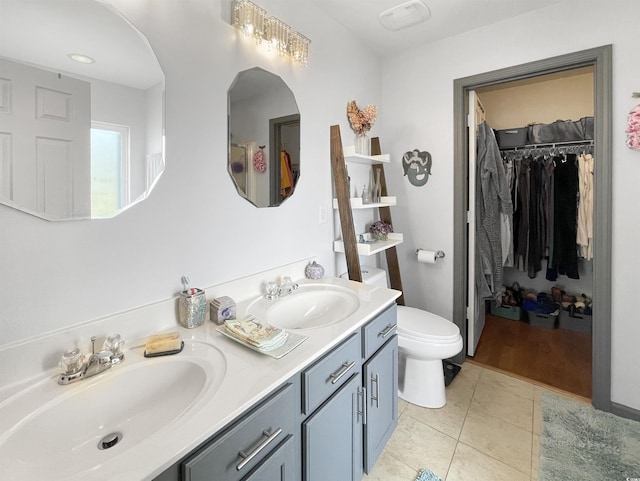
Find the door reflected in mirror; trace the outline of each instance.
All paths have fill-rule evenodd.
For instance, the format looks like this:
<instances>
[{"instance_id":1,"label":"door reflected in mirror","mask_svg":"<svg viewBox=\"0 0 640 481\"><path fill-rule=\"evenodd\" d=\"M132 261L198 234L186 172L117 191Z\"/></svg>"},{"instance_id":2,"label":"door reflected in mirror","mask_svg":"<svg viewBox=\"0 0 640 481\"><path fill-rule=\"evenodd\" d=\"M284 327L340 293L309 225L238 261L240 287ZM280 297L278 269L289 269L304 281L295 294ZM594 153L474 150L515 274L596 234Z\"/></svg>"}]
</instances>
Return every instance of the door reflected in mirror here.
<instances>
[{"instance_id":1,"label":"door reflected in mirror","mask_svg":"<svg viewBox=\"0 0 640 481\"><path fill-rule=\"evenodd\" d=\"M164 168L164 74L146 38L112 6L102 0L0 0L0 164L0 203L48 220L92 219L113 217L150 194Z\"/></svg>"},{"instance_id":2,"label":"door reflected in mirror","mask_svg":"<svg viewBox=\"0 0 640 481\"><path fill-rule=\"evenodd\" d=\"M300 175L300 116L294 95L284 81L278 76L257 67L238 73L228 92L229 138L228 171L239 194L257 207L277 207L294 194Z\"/></svg>"}]
</instances>

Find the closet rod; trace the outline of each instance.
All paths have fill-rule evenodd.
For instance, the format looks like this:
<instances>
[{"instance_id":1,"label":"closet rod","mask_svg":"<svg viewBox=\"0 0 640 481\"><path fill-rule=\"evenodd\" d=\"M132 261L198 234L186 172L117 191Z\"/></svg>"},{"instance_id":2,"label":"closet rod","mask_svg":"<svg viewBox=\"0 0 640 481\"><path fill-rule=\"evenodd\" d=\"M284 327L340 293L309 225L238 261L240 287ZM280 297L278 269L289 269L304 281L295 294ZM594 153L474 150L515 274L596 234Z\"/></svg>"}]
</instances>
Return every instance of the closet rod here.
<instances>
[{"instance_id":1,"label":"closet rod","mask_svg":"<svg viewBox=\"0 0 640 481\"><path fill-rule=\"evenodd\" d=\"M553 148L565 146L586 145L594 145L594 140L581 140L579 141L570 141L550 143L528 144L520 146L515 147L503 148L499 149L502 151L515 151L527 149L548 148Z\"/></svg>"}]
</instances>

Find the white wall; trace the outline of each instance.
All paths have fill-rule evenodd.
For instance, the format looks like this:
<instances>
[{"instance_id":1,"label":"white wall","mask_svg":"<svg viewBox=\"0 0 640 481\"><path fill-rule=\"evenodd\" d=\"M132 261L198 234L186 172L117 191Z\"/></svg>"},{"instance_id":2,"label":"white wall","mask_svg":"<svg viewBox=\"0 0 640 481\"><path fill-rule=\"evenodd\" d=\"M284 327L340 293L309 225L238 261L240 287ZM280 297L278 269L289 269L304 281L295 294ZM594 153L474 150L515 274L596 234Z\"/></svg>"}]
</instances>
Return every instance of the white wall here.
<instances>
[{"instance_id":1,"label":"white wall","mask_svg":"<svg viewBox=\"0 0 640 481\"><path fill-rule=\"evenodd\" d=\"M166 74L166 169L151 196L114 219L51 223L0 205L0 347L173 296L181 289L180 277L187 274L195 286L206 287L313 256L333 274L333 222L319 223L319 205L330 210L332 186L329 151L329 125L340 124L344 133L349 129L345 111L349 99L378 104L380 91L379 61L363 46L359 46L344 29L331 21L307 2L260 1L261 6L312 39L309 65L305 68L257 51L254 43L241 39L223 17L228 17L226 2L207 0L169 0L155 3L144 0L113 0L117 7L147 36ZM301 114L301 143L302 175L295 194L280 207L257 209L239 196L227 172L227 90L239 71L258 66L281 76L295 94Z\"/></svg>"},{"instance_id":2,"label":"white wall","mask_svg":"<svg viewBox=\"0 0 640 481\"><path fill-rule=\"evenodd\" d=\"M413 252L416 247L443 249L448 254L452 252L453 132L453 79L613 43L613 196L612 401L640 410L640 371L630 368L637 365L637 352L640 335L635 292L638 266L636 250L640 242L640 225L637 221L637 180L640 176L640 153L626 149L625 142L626 115L638 101L631 98L631 93L640 90L640 68L637 45L637 20L640 16L640 3L632 0L568 0L561 4L447 39L427 47L418 47L384 61L382 67L382 106L381 129L384 133L383 150L391 152L394 163L386 174L390 187L403 201L393 214L396 229L405 233L407 241L401 246L399 256L407 304L429 309L445 316L452 316L452 260L449 256L439 265L419 265L414 261ZM401 154L416 147L431 152L433 159L432 176L425 187L416 188L402 177Z\"/></svg>"}]
</instances>

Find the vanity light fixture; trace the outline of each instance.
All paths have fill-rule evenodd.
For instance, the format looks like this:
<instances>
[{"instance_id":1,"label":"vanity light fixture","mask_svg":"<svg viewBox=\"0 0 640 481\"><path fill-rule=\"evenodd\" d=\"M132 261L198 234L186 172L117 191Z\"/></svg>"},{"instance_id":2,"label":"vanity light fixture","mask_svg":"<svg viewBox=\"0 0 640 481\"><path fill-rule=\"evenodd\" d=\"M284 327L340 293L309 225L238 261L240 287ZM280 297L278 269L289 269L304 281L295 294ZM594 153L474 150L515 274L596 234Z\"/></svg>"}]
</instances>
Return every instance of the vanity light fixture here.
<instances>
[{"instance_id":1,"label":"vanity light fixture","mask_svg":"<svg viewBox=\"0 0 640 481\"><path fill-rule=\"evenodd\" d=\"M70 53L66 56L72 60L80 63L87 64L92 64L96 62L96 60L86 55L78 53Z\"/></svg>"},{"instance_id":2,"label":"vanity light fixture","mask_svg":"<svg viewBox=\"0 0 640 481\"><path fill-rule=\"evenodd\" d=\"M258 44L261 43L264 37L267 12L252 2L244 0L234 1L232 8L233 12L232 19L234 27L236 27L245 38L253 38Z\"/></svg>"},{"instance_id":3,"label":"vanity light fixture","mask_svg":"<svg viewBox=\"0 0 640 481\"><path fill-rule=\"evenodd\" d=\"M290 26L273 16L269 16L265 10L248 0L234 0L232 4L232 25L238 29L243 36L254 39L257 44L264 44L267 49L277 52L280 56L286 56L295 62L306 66L308 61L310 40L298 32L292 30Z\"/></svg>"},{"instance_id":4,"label":"vanity light fixture","mask_svg":"<svg viewBox=\"0 0 640 481\"><path fill-rule=\"evenodd\" d=\"M268 49L276 51L280 56L287 56L289 41L289 36L291 32L291 28L283 22L274 17L268 17L266 25L266 30L265 43Z\"/></svg>"}]
</instances>

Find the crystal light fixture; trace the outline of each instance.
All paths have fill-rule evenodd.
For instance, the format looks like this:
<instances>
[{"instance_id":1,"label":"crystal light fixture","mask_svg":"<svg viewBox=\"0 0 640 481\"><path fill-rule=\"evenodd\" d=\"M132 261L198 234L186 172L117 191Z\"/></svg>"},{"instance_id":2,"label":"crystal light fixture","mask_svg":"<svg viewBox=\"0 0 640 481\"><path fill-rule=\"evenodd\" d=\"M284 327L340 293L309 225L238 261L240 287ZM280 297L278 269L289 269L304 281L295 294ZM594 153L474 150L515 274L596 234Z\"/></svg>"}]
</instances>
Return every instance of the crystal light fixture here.
<instances>
[{"instance_id":1,"label":"crystal light fixture","mask_svg":"<svg viewBox=\"0 0 640 481\"><path fill-rule=\"evenodd\" d=\"M292 32L289 37L289 53L294 61L306 66L308 61L309 49L310 40L301 34L297 32Z\"/></svg>"},{"instance_id":2,"label":"crystal light fixture","mask_svg":"<svg viewBox=\"0 0 640 481\"><path fill-rule=\"evenodd\" d=\"M232 18L233 26L238 29L243 36L254 39L257 44L265 44L267 49L277 52L280 56L288 56L291 60L304 66L308 63L310 40L303 35L292 30L290 26L273 16L268 16L265 10L248 0L234 0L232 4Z\"/></svg>"},{"instance_id":3,"label":"crystal light fixture","mask_svg":"<svg viewBox=\"0 0 640 481\"><path fill-rule=\"evenodd\" d=\"M265 31L265 23L267 12L252 2L245 0L241 0L233 3L233 25L240 31L242 35L248 38L253 38L258 44L263 40Z\"/></svg>"},{"instance_id":4,"label":"crystal light fixture","mask_svg":"<svg viewBox=\"0 0 640 481\"><path fill-rule=\"evenodd\" d=\"M267 19L267 32L266 37L267 47L276 51L280 56L286 56L288 52L289 39L291 28L283 22L273 16Z\"/></svg>"}]
</instances>

